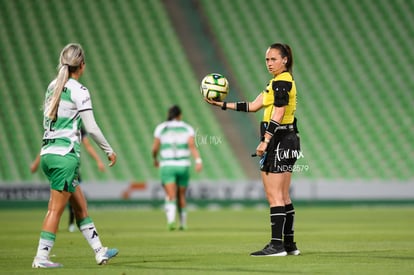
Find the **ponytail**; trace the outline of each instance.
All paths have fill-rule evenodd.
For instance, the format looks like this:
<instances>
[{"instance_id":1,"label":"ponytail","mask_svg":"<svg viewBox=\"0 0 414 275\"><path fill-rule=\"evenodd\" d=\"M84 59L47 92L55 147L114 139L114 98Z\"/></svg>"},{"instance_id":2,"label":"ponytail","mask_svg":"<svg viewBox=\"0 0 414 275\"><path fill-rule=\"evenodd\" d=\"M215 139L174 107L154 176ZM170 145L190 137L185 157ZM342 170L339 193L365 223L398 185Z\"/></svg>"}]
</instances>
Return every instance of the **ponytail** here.
<instances>
[{"instance_id":1,"label":"ponytail","mask_svg":"<svg viewBox=\"0 0 414 275\"><path fill-rule=\"evenodd\" d=\"M69 78L69 69L67 64L60 66L53 89L52 94L47 105L48 105L46 116L53 121L57 119L57 113L59 105L61 95L65 85Z\"/></svg>"},{"instance_id":2,"label":"ponytail","mask_svg":"<svg viewBox=\"0 0 414 275\"><path fill-rule=\"evenodd\" d=\"M288 44L284 44L284 46L286 50L288 59L287 60L286 67L288 71L292 74L293 74L293 55L292 50Z\"/></svg>"},{"instance_id":3,"label":"ponytail","mask_svg":"<svg viewBox=\"0 0 414 275\"><path fill-rule=\"evenodd\" d=\"M45 113L47 117L53 121L56 120L58 111L59 104L62 92L66 83L69 79L70 73L77 71L82 63L84 63L84 53L82 47L78 44L71 43L64 47L60 54L58 69L58 72L52 92L49 98L46 99L45 109L46 109Z\"/></svg>"}]
</instances>

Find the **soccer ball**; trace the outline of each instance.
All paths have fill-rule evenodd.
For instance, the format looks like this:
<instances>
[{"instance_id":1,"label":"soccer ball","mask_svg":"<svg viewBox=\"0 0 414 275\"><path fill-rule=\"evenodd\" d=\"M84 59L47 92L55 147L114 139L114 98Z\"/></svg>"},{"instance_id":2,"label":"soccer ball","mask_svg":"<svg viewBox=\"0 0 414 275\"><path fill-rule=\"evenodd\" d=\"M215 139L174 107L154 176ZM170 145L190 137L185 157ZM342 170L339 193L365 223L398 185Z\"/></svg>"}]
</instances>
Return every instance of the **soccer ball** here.
<instances>
[{"instance_id":1,"label":"soccer ball","mask_svg":"<svg viewBox=\"0 0 414 275\"><path fill-rule=\"evenodd\" d=\"M229 86L228 81L223 75L216 73L210 73L203 78L201 82L200 91L203 96L209 99L211 99L217 101L223 101L227 95L229 90Z\"/></svg>"}]
</instances>

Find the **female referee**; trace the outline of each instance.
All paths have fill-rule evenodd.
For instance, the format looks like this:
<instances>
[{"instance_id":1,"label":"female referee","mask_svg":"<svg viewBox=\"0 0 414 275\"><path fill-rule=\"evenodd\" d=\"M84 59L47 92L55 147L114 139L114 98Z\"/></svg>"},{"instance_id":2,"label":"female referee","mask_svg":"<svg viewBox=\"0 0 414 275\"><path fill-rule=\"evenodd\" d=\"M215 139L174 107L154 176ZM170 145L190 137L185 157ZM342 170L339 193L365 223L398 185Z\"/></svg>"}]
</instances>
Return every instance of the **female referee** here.
<instances>
[{"instance_id":1,"label":"female referee","mask_svg":"<svg viewBox=\"0 0 414 275\"><path fill-rule=\"evenodd\" d=\"M276 256L297 255L301 254L294 241L294 219L295 211L289 195L289 191L293 167L299 154L300 144L294 116L296 108L296 86L292 75L293 61L292 50L287 44L275 43L267 49L265 57L267 69L273 76L265 90L259 94L253 102L220 102L204 99L209 103L220 107L224 110L229 109L237 111L254 112L264 108L263 118L261 125L261 140L256 149L256 154L261 157L260 164L261 175L265 191L270 208L271 234L271 240L263 249L249 254L253 256Z\"/></svg>"},{"instance_id":2,"label":"female referee","mask_svg":"<svg viewBox=\"0 0 414 275\"><path fill-rule=\"evenodd\" d=\"M87 203L78 181L78 175L80 151L80 134L81 122L92 138L107 155L110 162L108 166L113 166L116 162L116 155L99 128L94 118L89 90L78 81L85 69L84 51L79 44L67 44L60 53L58 72L56 79L52 81L46 91L44 107L44 127L43 144L41 150L41 167L50 183L50 196L47 213L44 219L36 255L32 264L32 268L53 268L62 267L62 264L50 261L49 256L55 242L59 222L66 205L69 201L74 211L78 227L94 252L97 265L105 264L111 258L118 254L118 250L103 247L92 219L88 216Z\"/></svg>"}]
</instances>

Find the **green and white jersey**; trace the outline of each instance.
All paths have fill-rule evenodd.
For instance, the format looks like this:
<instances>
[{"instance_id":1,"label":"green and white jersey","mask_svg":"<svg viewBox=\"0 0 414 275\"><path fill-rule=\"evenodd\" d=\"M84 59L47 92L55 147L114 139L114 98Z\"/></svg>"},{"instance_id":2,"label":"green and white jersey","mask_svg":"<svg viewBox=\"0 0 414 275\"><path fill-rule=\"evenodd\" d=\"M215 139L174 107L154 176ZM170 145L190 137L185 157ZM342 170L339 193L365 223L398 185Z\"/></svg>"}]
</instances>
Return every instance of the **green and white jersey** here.
<instances>
[{"instance_id":1,"label":"green and white jersey","mask_svg":"<svg viewBox=\"0 0 414 275\"><path fill-rule=\"evenodd\" d=\"M188 144L189 138L194 136L194 130L191 126L186 123L182 121L176 120L172 120L170 121L166 121L162 123L157 126L154 132L154 137L160 139L160 167L167 166L190 166L191 164L190 157L191 153Z\"/></svg>"},{"instance_id":2,"label":"green and white jersey","mask_svg":"<svg viewBox=\"0 0 414 275\"><path fill-rule=\"evenodd\" d=\"M87 88L81 85L77 80L70 78L65 85L64 89L62 92L57 115L57 119L53 121L46 117L46 111L48 108L48 103L55 84L55 80L51 82L46 92L44 111L45 109L43 124L44 129L43 144L40 155L51 154L65 155L73 149L78 156L80 156L80 131L81 123L80 112L92 109L90 94Z\"/></svg>"}]
</instances>

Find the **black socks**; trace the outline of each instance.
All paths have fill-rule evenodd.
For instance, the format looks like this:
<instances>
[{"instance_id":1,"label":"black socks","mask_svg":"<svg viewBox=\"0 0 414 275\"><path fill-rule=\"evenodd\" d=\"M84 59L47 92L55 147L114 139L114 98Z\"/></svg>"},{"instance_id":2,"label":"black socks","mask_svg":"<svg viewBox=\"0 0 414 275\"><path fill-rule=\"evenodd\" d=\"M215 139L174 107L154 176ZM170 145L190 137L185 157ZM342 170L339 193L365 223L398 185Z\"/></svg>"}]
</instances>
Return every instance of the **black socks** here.
<instances>
[{"instance_id":1,"label":"black socks","mask_svg":"<svg viewBox=\"0 0 414 275\"><path fill-rule=\"evenodd\" d=\"M270 210L271 232L271 243L275 245L281 245L283 240L283 236L285 223L286 219L286 214L285 207L283 206L278 206L274 207L271 207Z\"/></svg>"}]
</instances>

